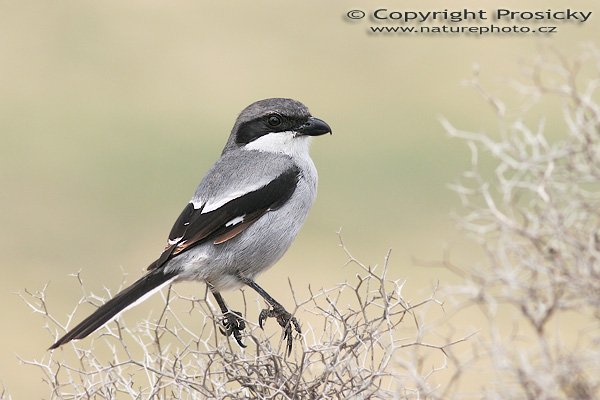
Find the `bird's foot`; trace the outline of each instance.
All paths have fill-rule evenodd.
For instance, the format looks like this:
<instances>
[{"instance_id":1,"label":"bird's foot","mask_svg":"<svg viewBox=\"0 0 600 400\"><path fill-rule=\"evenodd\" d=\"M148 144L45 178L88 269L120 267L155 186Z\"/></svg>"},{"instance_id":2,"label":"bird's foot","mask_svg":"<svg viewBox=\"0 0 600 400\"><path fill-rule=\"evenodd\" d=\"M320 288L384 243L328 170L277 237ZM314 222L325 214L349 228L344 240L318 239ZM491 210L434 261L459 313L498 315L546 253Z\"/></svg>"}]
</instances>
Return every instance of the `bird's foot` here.
<instances>
[{"instance_id":1,"label":"bird's foot","mask_svg":"<svg viewBox=\"0 0 600 400\"><path fill-rule=\"evenodd\" d=\"M244 348L247 346L243 344L241 333L245 328L246 324L240 312L230 310L223 316L222 323L223 327L219 327L220 332L224 335L228 336L232 335L239 345Z\"/></svg>"},{"instance_id":2,"label":"bird's foot","mask_svg":"<svg viewBox=\"0 0 600 400\"><path fill-rule=\"evenodd\" d=\"M297 319L293 316L281 306L277 306L270 309L263 309L259 316L259 325L262 329L267 318L275 318L284 331L284 340L287 340L287 345L288 355L291 353L293 337L292 336L292 325L298 334L301 334L301 330L300 325Z\"/></svg>"}]
</instances>

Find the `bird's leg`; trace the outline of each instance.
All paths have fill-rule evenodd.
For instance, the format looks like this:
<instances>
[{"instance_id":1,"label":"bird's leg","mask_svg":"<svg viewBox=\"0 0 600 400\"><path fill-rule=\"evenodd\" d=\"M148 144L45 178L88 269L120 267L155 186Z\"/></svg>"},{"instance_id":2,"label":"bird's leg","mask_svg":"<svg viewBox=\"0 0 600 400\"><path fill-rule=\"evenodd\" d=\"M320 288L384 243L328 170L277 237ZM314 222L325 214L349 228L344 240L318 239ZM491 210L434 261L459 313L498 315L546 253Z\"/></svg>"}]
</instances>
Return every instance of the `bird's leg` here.
<instances>
[{"instance_id":1,"label":"bird's leg","mask_svg":"<svg viewBox=\"0 0 600 400\"><path fill-rule=\"evenodd\" d=\"M217 302L223 314L222 324L224 328L219 327L220 332L226 336L232 335L240 346L245 348L247 346L242 343L241 331L245 330L245 323L240 312L229 310L222 296L218 291L211 289L211 291Z\"/></svg>"},{"instance_id":2,"label":"bird's leg","mask_svg":"<svg viewBox=\"0 0 600 400\"><path fill-rule=\"evenodd\" d=\"M263 309L259 316L259 326L263 329L264 321L268 318L275 318L284 331L284 339L287 339L287 344L288 356L291 352L292 346L292 325L299 334L301 334L301 329L298 320L294 317L279 303L274 299L263 289L252 280L245 278L241 278L244 283L253 289L263 297L272 308L270 309Z\"/></svg>"}]
</instances>

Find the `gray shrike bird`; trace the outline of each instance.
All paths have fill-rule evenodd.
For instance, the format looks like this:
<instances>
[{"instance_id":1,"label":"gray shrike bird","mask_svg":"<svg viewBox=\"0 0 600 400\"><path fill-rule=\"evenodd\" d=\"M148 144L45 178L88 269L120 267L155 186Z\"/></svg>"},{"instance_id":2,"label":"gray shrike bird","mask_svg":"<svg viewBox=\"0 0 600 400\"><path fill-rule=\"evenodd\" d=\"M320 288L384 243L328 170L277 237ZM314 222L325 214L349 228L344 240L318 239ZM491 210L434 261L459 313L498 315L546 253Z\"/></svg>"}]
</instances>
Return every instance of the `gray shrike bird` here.
<instances>
[{"instance_id":1,"label":"gray shrike bird","mask_svg":"<svg viewBox=\"0 0 600 400\"><path fill-rule=\"evenodd\" d=\"M246 328L241 313L228 309L220 292L246 285L258 292L270 306L259 314L259 324L262 329L265 319L274 317L283 329L289 354L292 346L292 325L299 334L300 324L287 310L255 282L255 277L278 261L286 251L299 231L316 196L318 179L316 169L309 155L310 137L331 133L328 123L312 116L306 106L296 100L281 98L273 98L258 101L245 108L238 117L220 157L202 180L189 203L176 221L169 235L168 244L158 259L150 264L148 273L106 303L48 348L54 349L72 340L85 338L124 311L171 282L183 280L197 280L206 282L223 313L223 334L234 338L243 347L241 332Z\"/></svg>"}]
</instances>

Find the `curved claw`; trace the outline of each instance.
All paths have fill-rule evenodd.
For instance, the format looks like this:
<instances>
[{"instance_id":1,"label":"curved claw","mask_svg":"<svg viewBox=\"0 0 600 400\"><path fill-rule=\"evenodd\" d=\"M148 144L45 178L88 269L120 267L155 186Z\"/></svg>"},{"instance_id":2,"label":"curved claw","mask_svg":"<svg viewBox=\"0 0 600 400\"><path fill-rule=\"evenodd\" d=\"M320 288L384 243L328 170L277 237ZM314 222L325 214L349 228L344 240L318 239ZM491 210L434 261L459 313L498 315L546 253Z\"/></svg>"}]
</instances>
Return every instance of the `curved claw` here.
<instances>
[{"instance_id":1,"label":"curved claw","mask_svg":"<svg viewBox=\"0 0 600 400\"><path fill-rule=\"evenodd\" d=\"M222 321L223 327L219 327L220 332L225 336L233 336L236 341L241 347L246 348L246 345L242 341L242 337L241 332L245 329L246 325L241 313L231 310L226 313Z\"/></svg>"},{"instance_id":2,"label":"curved claw","mask_svg":"<svg viewBox=\"0 0 600 400\"><path fill-rule=\"evenodd\" d=\"M293 339L292 325L299 335L301 332L299 321L282 307L277 307L272 309L263 309L260 313L258 321L261 328L264 329L264 323L267 318L275 318L279 324L283 329L283 337L287 342L287 350L288 356L291 354Z\"/></svg>"},{"instance_id":3,"label":"curved claw","mask_svg":"<svg viewBox=\"0 0 600 400\"><path fill-rule=\"evenodd\" d=\"M284 339L287 339L287 349L288 357L291 353L293 341L292 328L292 325L296 331L301 335L301 331L299 323L295 317L291 316L290 317L289 319L285 325L284 330ZM281 321L280 324L281 326Z\"/></svg>"},{"instance_id":4,"label":"curved claw","mask_svg":"<svg viewBox=\"0 0 600 400\"><path fill-rule=\"evenodd\" d=\"M233 336L240 347L245 348L248 347L242 342L242 338L241 334L239 330L234 330L233 332Z\"/></svg>"},{"instance_id":5,"label":"curved claw","mask_svg":"<svg viewBox=\"0 0 600 400\"><path fill-rule=\"evenodd\" d=\"M267 309L264 309L260 312L258 321L261 329L264 329L264 323L269 316L271 310Z\"/></svg>"}]
</instances>

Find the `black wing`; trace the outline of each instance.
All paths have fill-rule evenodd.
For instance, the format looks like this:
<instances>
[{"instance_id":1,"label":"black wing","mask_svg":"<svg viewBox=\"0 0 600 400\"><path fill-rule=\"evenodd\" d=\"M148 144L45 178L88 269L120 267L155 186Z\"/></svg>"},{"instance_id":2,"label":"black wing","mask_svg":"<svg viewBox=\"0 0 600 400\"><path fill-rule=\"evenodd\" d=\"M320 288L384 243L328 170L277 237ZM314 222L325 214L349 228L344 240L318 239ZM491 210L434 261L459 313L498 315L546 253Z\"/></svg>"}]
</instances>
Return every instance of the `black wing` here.
<instances>
[{"instance_id":1,"label":"black wing","mask_svg":"<svg viewBox=\"0 0 600 400\"><path fill-rule=\"evenodd\" d=\"M279 208L291 197L295 190L300 176L300 171L296 166L287 170L266 185L254 191L249 192L226 203L217 209L203 213L204 205L196 210L191 202L186 206L175 223L170 233L168 245L159 258L148 267L149 270L158 268L174 257L199 244L211 241L216 245L223 243L233 238L242 232L267 212Z\"/></svg>"}]
</instances>

